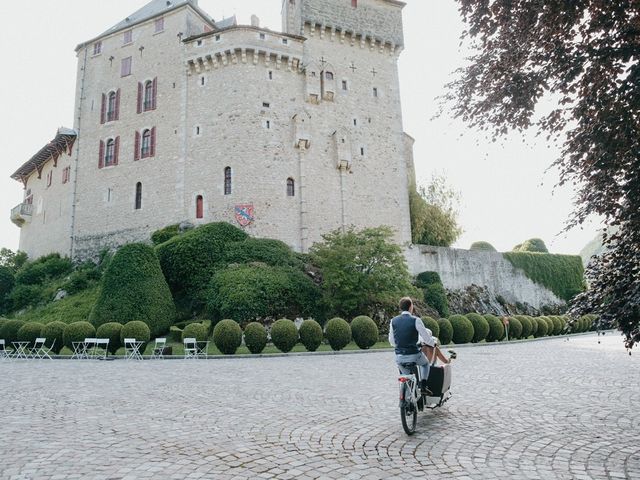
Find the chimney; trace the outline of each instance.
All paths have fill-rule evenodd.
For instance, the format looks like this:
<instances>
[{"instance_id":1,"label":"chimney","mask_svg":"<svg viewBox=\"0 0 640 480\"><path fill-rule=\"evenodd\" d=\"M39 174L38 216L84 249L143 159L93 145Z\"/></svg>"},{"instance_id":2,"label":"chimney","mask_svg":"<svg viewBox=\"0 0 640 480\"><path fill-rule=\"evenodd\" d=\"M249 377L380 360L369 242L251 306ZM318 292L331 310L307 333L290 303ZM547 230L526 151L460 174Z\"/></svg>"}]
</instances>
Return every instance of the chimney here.
<instances>
[{"instance_id":1,"label":"chimney","mask_svg":"<svg viewBox=\"0 0 640 480\"><path fill-rule=\"evenodd\" d=\"M255 16L257 15L252 15L251 18L251 26L254 27L259 27L260 25L259 17Z\"/></svg>"}]
</instances>

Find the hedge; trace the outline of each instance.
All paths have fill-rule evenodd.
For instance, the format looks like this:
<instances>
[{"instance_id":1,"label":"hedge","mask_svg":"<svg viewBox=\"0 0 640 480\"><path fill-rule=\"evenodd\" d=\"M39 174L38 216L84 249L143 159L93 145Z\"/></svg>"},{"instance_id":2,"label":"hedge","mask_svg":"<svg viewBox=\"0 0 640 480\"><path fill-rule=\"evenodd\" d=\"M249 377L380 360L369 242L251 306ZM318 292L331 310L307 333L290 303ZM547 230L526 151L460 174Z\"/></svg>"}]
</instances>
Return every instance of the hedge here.
<instances>
[{"instance_id":1,"label":"hedge","mask_svg":"<svg viewBox=\"0 0 640 480\"><path fill-rule=\"evenodd\" d=\"M322 328L319 323L312 319L309 319L302 322L299 331L300 342L305 346L306 350L311 352L316 351L321 344L323 339L323 333Z\"/></svg>"},{"instance_id":2,"label":"hedge","mask_svg":"<svg viewBox=\"0 0 640 480\"><path fill-rule=\"evenodd\" d=\"M84 321L69 323L65 329L63 335L64 345L68 348L73 351L73 342L81 342L85 340L85 338L96 338L96 329L91 323Z\"/></svg>"},{"instance_id":3,"label":"hedge","mask_svg":"<svg viewBox=\"0 0 640 480\"><path fill-rule=\"evenodd\" d=\"M544 316L542 317L547 324L547 335L553 335L554 328L555 328L553 320L548 316Z\"/></svg>"},{"instance_id":4,"label":"hedge","mask_svg":"<svg viewBox=\"0 0 640 480\"><path fill-rule=\"evenodd\" d=\"M378 328L374 321L369 316L358 316L351 321L351 331L353 340L360 349L368 349L374 345L378 340Z\"/></svg>"},{"instance_id":5,"label":"hedge","mask_svg":"<svg viewBox=\"0 0 640 480\"><path fill-rule=\"evenodd\" d=\"M183 330L180 328L176 326L172 326L170 327L169 336L170 340L174 342L181 343L182 341L183 335L182 337Z\"/></svg>"},{"instance_id":6,"label":"hedge","mask_svg":"<svg viewBox=\"0 0 640 480\"><path fill-rule=\"evenodd\" d=\"M426 304L436 310L441 316L445 317L449 315L448 299L444 288L442 284L435 283L433 284L427 285L423 288L424 294L424 300Z\"/></svg>"},{"instance_id":7,"label":"hedge","mask_svg":"<svg viewBox=\"0 0 640 480\"><path fill-rule=\"evenodd\" d=\"M472 323L463 315L453 315L448 318L453 328L453 335L452 339L454 343L459 344L463 344L468 343L472 341L474 336L474 329Z\"/></svg>"},{"instance_id":8,"label":"hedge","mask_svg":"<svg viewBox=\"0 0 640 480\"><path fill-rule=\"evenodd\" d=\"M252 354L260 354L264 349L268 340L268 335L264 326L257 322L251 322L244 328L244 341L245 345Z\"/></svg>"},{"instance_id":9,"label":"hedge","mask_svg":"<svg viewBox=\"0 0 640 480\"><path fill-rule=\"evenodd\" d=\"M509 330L508 328L509 335L509 339L514 340L522 338L523 326L519 319L515 317L509 317Z\"/></svg>"},{"instance_id":10,"label":"hedge","mask_svg":"<svg viewBox=\"0 0 640 480\"><path fill-rule=\"evenodd\" d=\"M472 243L470 247L470 250L479 251L483 251L496 252L495 246L494 248L489 242L483 241L478 241L473 243Z\"/></svg>"},{"instance_id":11,"label":"hedge","mask_svg":"<svg viewBox=\"0 0 640 480\"><path fill-rule=\"evenodd\" d=\"M52 321L52 322L45 324L43 329L41 333L42 337L46 338L46 346L52 350L55 354L59 354L64 346L64 331L67 325L63 322L59 321Z\"/></svg>"},{"instance_id":12,"label":"hedge","mask_svg":"<svg viewBox=\"0 0 640 480\"><path fill-rule=\"evenodd\" d=\"M438 320L439 332L439 338L441 345L446 345L452 342L453 334L453 327L450 321L446 318L442 318Z\"/></svg>"},{"instance_id":13,"label":"hedge","mask_svg":"<svg viewBox=\"0 0 640 480\"><path fill-rule=\"evenodd\" d=\"M147 344L150 339L151 335L148 325L144 322L134 320L123 325L120 332L121 342L124 344L125 339L130 338L135 338L135 340L144 342L139 349L140 354L144 354Z\"/></svg>"},{"instance_id":14,"label":"hedge","mask_svg":"<svg viewBox=\"0 0 640 480\"><path fill-rule=\"evenodd\" d=\"M554 326L553 331L553 335L560 335L562 332L564 327L565 321L558 316L553 316L551 317L550 317L552 321Z\"/></svg>"},{"instance_id":15,"label":"hedge","mask_svg":"<svg viewBox=\"0 0 640 480\"><path fill-rule=\"evenodd\" d=\"M41 333L44 326L42 323L34 322L30 322L25 324L18 330L17 335L18 341L29 342L28 348L33 348L35 343L36 338L42 337Z\"/></svg>"},{"instance_id":16,"label":"hedge","mask_svg":"<svg viewBox=\"0 0 640 480\"><path fill-rule=\"evenodd\" d=\"M489 332L486 338L486 342L492 342L499 341L503 339L505 335L505 331L504 326L501 320L494 315L488 314L483 316L487 321L489 325Z\"/></svg>"},{"instance_id":17,"label":"hedge","mask_svg":"<svg viewBox=\"0 0 640 480\"><path fill-rule=\"evenodd\" d=\"M418 288L423 288L428 285L435 284L442 284L441 277L440 279L439 273L432 271L426 271L419 273L416 277L416 281L415 283Z\"/></svg>"},{"instance_id":18,"label":"hedge","mask_svg":"<svg viewBox=\"0 0 640 480\"><path fill-rule=\"evenodd\" d=\"M517 318L520 322L522 326L522 333L520 338L521 338L525 339L530 337L532 333L532 323L531 318L523 315L516 315L515 318Z\"/></svg>"},{"instance_id":19,"label":"hedge","mask_svg":"<svg viewBox=\"0 0 640 480\"><path fill-rule=\"evenodd\" d=\"M233 320L229 319L225 319L217 323L213 331L213 339L214 343L221 353L228 355L234 354L240 346L242 342L242 330L239 324ZM185 328L185 333L191 326L197 324L191 324Z\"/></svg>"},{"instance_id":20,"label":"hedge","mask_svg":"<svg viewBox=\"0 0 640 480\"><path fill-rule=\"evenodd\" d=\"M208 339L209 335L208 327L202 323L196 323L198 322L186 325L182 333L182 341L186 338L194 338L198 341L204 342Z\"/></svg>"},{"instance_id":21,"label":"hedge","mask_svg":"<svg viewBox=\"0 0 640 480\"><path fill-rule=\"evenodd\" d=\"M440 328L438 322L434 319L428 316L424 316L426 317L422 317L422 321L426 328L429 329L434 337L439 337Z\"/></svg>"},{"instance_id":22,"label":"hedge","mask_svg":"<svg viewBox=\"0 0 640 480\"><path fill-rule=\"evenodd\" d=\"M13 288L15 284L15 276L12 270L8 267L0 265L0 308L2 308L5 299L9 294Z\"/></svg>"},{"instance_id":23,"label":"hedge","mask_svg":"<svg viewBox=\"0 0 640 480\"><path fill-rule=\"evenodd\" d=\"M276 321L271 327L270 334L272 342L276 348L285 353L291 351L298 341L299 337L295 323L291 320L283 318Z\"/></svg>"},{"instance_id":24,"label":"hedge","mask_svg":"<svg viewBox=\"0 0 640 480\"><path fill-rule=\"evenodd\" d=\"M351 341L352 333L349 325L343 318L336 317L328 321L325 327L325 335L333 351L337 351L341 350Z\"/></svg>"},{"instance_id":25,"label":"hedge","mask_svg":"<svg viewBox=\"0 0 640 480\"><path fill-rule=\"evenodd\" d=\"M152 247L139 243L125 245L119 249L112 259L103 276L100 292L98 299L90 317L90 321L96 328L105 323L114 322L125 324L133 320L144 322L149 328L151 336L156 337L167 333L175 318L176 312L171 293L163 276L158 259Z\"/></svg>"},{"instance_id":26,"label":"hedge","mask_svg":"<svg viewBox=\"0 0 640 480\"><path fill-rule=\"evenodd\" d=\"M537 317L530 317L531 316L528 317L531 323L531 335L535 337L538 329L538 324Z\"/></svg>"},{"instance_id":27,"label":"hedge","mask_svg":"<svg viewBox=\"0 0 640 480\"><path fill-rule=\"evenodd\" d=\"M18 341L18 332L20 329L26 322L19 320L6 320L0 328L0 338L5 340L6 345L10 346L13 341Z\"/></svg>"},{"instance_id":28,"label":"hedge","mask_svg":"<svg viewBox=\"0 0 640 480\"><path fill-rule=\"evenodd\" d=\"M152 233L150 238L154 245L158 245L163 243L180 234L179 228L179 224L172 224L174 225L169 225Z\"/></svg>"},{"instance_id":29,"label":"hedge","mask_svg":"<svg viewBox=\"0 0 640 480\"><path fill-rule=\"evenodd\" d=\"M475 343L485 340L489 332L489 325L486 319L482 315L475 313L470 313L465 316L473 325L474 333L472 341Z\"/></svg>"},{"instance_id":30,"label":"hedge","mask_svg":"<svg viewBox=\"0 0 640 480\"><path fill-rule=\"evenodd\" d=\"M302 268L302 263L291 248L286 244L279 240L249 237L243 241L230 243L225 246L224 261L227 264L244 264L254 262L260 262L271 266L282 267L286 266Z\"/></svg>"},{"instance_id":31,"label":"hedge","mask_svg":"<svg viewBox=\"0 0 640 480\"><path fill-rule=\"evenodd\" d=\"M109 322L102 325L97 329L96 334L96 338L109 338L108 352L115 356L117 351L123 344L121 340L121 336L122 324L115 322Z\"/></svg>"},{"instance_id":32,"label":"hedge","mask_svg":"<svg viewBox=\"0 0 640 480\"><path fill-rule=\"evenodd\" d=\"M545 336L548 334L548 324L546 320L542 317L538 317L533 319L537 322L537 329L534 335L537 338Z\"/></svg>"}]
</instances>

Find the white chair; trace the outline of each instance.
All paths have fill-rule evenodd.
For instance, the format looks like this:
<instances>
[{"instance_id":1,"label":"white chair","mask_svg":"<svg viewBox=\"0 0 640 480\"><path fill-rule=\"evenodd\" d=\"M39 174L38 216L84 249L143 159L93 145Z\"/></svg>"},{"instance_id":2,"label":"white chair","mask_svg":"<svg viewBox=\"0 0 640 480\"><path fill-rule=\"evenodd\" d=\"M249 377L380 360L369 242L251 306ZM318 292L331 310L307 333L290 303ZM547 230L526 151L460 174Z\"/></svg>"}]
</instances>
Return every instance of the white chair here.
<instances>
[{"instance_id":1,"label":"white chair","mask_svg":"<svg viewBox=\"0 0 640 480\"><path fill-rule=\"evenodd\" d=\"M125 338L124 340L125 356L125 360L142 360L142 356L140 352L140 348L145 342L138 341L134 338Z\"/></svg>"},{"instance_id":2,"label":"white chair","mask_svg":"<svg viewBox=\"0 0 640 480\"><path fill-rule=\"evenodd\" d=\"M55 339L51 346L52 347L46 347L46 338L36 338L34 345L31 351L32 358L43 359L47 359L51 360L52 359L50 355L55 344Z\"/></svg>"},{"instance_id":3,"label":"white chair","mask_svg":"<svg viewBox=\"0 0 640 480\"><path fill-rule=\"evenodd\" d=\"M184 358L187 359L191 358L196 359L198 356L198 349L197 342L195 338L183 338L184 352Z\"/></svg>"},{"instance_id":4,"label":"white chair","mask_svg":"<svg viewBox=\"0 0 640 480\"><path fill-rule=\"evenodd\" d=\"M10 357L10 353L6 348L6 343L4 339L0 339L0 359L9 359Z\"/></svg>"},{"instance_id":5,"label":"white chair","mask_svg":"<svg viewBox=\"0 0 640 480\"><path fill-rule=\"evenodd\" d=\"M106 359L108 354L109 338L97 338L96 341L94 351L94 357L98 359Z\"/></svg>"},{"instance_id":6,"label":"white chair","mask_svg":"<svg viewBox=\"0 0 640 480\"><path fill-rule=\"evenodd\" d=\"M201 342L197 342L197 347L198 349L197 354L198 358L203 358L207 359L208 357L208 353L209 341L199 341Z\"/></svg>"},{"instance_id":7,"label":"white chair","mask_svg":"<svg viewBox=\"0 0 640 480\"><path fill-rule=\"evenodd\" d=\"M164 350L166 346L166 338L156 338L151 357L153 359L164 359Z\"/></svg>"},{"instance_id":8,"label":"white chair","mask_svg":"<svg viewBox=\"0 0 640 480\"><path fill-rule=\"evenodd\" d=\"M84 343L84 357L82 358L94 358L95 356L95 349L97 341L97 338L85 338Z\"/></svg>"}]
</instances>

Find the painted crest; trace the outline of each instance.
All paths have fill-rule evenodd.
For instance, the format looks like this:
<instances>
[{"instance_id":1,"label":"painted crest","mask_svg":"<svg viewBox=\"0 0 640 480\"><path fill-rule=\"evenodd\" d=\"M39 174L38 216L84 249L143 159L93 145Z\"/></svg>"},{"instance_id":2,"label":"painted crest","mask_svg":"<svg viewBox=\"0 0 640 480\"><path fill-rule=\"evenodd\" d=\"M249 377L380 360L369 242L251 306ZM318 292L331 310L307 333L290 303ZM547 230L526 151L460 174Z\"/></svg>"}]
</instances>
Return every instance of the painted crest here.
<instances>
[{"instance_id":1,"label":"painted crest","mask_svg":"<svg viewBox=\"0 0 640 480\"><path fill-rule=\"evenodd\" d=\"M253 204L241 204L235 206L235 217L240 226L245 227L253 223L254 221L254 208Z\"/></svg>"}]
</instances>

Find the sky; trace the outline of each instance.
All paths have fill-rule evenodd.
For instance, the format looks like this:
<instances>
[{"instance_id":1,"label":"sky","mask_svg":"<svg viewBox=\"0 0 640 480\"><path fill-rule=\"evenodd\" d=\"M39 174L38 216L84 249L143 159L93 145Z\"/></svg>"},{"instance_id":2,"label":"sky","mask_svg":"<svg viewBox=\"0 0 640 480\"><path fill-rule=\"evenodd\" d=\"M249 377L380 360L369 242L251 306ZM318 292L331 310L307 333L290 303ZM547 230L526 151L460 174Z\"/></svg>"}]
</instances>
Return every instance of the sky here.
<instances>
[{"instance_id":1,"label":"sky","mask_svg":"<svg viewBox=\"0 0 640 480\"><path fill-rule=\"evenodd\" d=\"M507 251L530 237L543 238L552 253L577 254L596 234L598 226L595 222L565 234L560 234L572 210L574 192L570 187L554 188L558 177L557 171L547 169L558 155L558 148L535 138L535 132L511 135L500 142L495 143L446 114L433 119L439 104L438 97L445 93L445 84L454 78L453 72L464 64L468 51L460 43L460 35L464 27L454 0L407 0L404 12L405 47L399 62L404 128L415 139L414 156L418 184L426 184L433 173L444 175L452 187L460 192L459 222L465 231L454 246L467 249L473 241L486 240L500 251ZM22 201L22 184L9 178L11 174L56 135L59 126L73 127L76 66L75 45L101 33L145 4L147 0L56 0L32 0L23 2L5 0L0 3L0 56L2 63L0 74L0 136L4 150L0 164L0 247L18 249L19 228L10 222L10 210ZM281 30L280 0L200 0L199 5L216 20L235 14L240 24L250 24L250 15L257 14L263 26L276 30Z\"/></svg>"}]
</instances>

